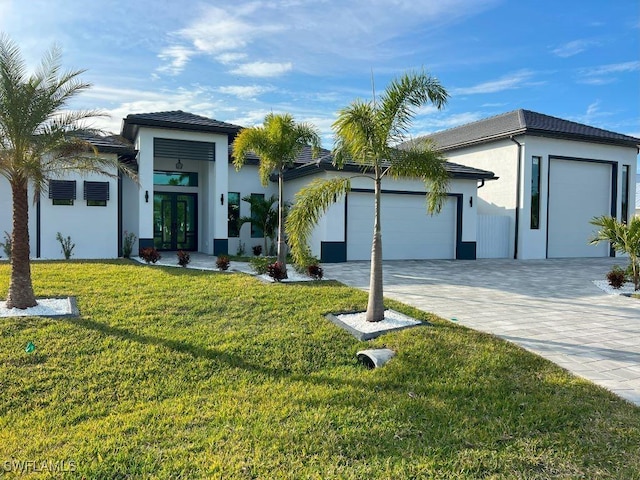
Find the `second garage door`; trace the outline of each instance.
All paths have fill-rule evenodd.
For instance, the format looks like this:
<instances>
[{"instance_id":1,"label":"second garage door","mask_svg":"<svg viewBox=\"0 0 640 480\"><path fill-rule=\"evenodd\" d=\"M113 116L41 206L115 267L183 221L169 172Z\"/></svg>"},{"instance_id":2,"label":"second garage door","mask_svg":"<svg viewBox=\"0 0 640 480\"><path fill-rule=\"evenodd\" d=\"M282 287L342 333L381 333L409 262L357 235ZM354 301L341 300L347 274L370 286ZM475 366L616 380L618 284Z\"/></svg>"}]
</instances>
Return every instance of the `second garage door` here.
<instances>
[{"instance_id":1,"label":"second garage door","mask_svg":"<svg viewBox=\"0 0 640 480\"><path fill-rule=\"evenodd\" d=\"M383 193L381 201L381 213L383 256L384 260L413 259L454 259L456 254L456 197L448 197L440 213L433 216L427 214L425 195L396 194ZM372 193L352 192L348 194L347 207L347 260L370 260L373 230L374 206Z\"/></svg>"},{"instance_id":2,"label":"second garage door","mask_svg":"<svg viewBox=\"0 0 640 480\"><path fill-rule=\"evenodd\" d=\"M611 176L612 168L610 164L603 163L565 160L550 158L549 185L548 247L547 254L548 258L579 257L604 257L609 255L609 247L607 243L601 243L595 246L588 244L589 238L593 236L596 227L589 223L593 217L611 214Z\"/></svg>"}]
</instances>

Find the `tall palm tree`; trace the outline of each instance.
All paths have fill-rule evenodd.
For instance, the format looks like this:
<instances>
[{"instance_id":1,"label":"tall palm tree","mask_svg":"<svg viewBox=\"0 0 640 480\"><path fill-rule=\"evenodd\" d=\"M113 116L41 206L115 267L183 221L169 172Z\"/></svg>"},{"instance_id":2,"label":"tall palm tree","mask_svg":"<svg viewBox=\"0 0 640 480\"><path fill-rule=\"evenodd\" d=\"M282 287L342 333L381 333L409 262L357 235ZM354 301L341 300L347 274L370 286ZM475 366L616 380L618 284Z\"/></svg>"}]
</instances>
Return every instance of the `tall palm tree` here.
<instances>
[{"instance_id":1,"label":"tall palm tree","mask_svg":"<svg viewBox=\"0 0 640 480\"><path fill-rule=\"evenodd\" d=\"M268 185L270 175L275 172L278 176L278 208L277 261L282 264L286 274L286 248L284 230L284 213L283 174L286 169L293 165L294 161L306 146L311 145L314 158L320 149L321 141L316 128L310 124L304 123L297 124L290 114L275 114L271 113L266 115L262 126L243 129L236 138L233 145L234 165L238 171L244 164L246 155L251 151L259 157L259 176L264 187Z\"/></svg>"},{"instance_id":2,"label":"tall palm tree","mask_svg":"<svg viewBox=\"0 0 640 480\"><path fill-rule=\"evenodd\" d=\"M627 254L631 266L635 290L640 290L640 217L634 216L626 223L620 221L610 216L600 216L592 219L590 223L601 228L588 242L593 245L603 242L610 242L612 248L617 252Z\"/></svg>"},{"instance_id":3,"label":"tall palm tree","mask_svg":"<svg viewBox=\"0 0 640 480\"><path fill-rule=\"evenodd\" d=\"M61 176L73 172L99 173L113 176L118 161L100 158L78 134L88 132L81 129L81 121L99 116L97 111L69 111L64 109L70 99L90 86L79 79L82 70L61 72L61 52L55 46L46 53L35 73L27 76L25 63L18 46L5 35L0 33L0 174L8 180L12 193L12 248L10 285L6 304L8 308L29 308L37 304L33 290L30 270L28 220L28 187L32 185L36 201L47 186L48 179L53 176Z\"/></svg>"},{"instance_id":4,"label":"tall palm tree","mask_svg":"<svg viewBox=\"0 0 640 480\"><path fill-rule=\"evenodd\" d=\"M374 223L371 256L370 286L366 316L367 321L376 322L384 319L382 267L382 247L380 213L381 183L384 176L423 179L427 189L427 211L432 214L440 211L447 192L449 177L443 156L428 142L410 141L408 147L400 149L396 147L409 138L409 129L417 108L429 103L440 109L446 104L448 94L437 80L425 72L404 74L390 83L379 100L366 101L356 100L340 111L337 119L333 125L335 140L333 152L336 168L342 168L347 161L361 164L364 175L374 182ZM330 205L350 191L350 177L341 177L328 180L316 180L299 192L288 217L287 226L292 255L296 261L303 261L308 252L307 241L315 224Z\"/></svg>"}]
</instances>

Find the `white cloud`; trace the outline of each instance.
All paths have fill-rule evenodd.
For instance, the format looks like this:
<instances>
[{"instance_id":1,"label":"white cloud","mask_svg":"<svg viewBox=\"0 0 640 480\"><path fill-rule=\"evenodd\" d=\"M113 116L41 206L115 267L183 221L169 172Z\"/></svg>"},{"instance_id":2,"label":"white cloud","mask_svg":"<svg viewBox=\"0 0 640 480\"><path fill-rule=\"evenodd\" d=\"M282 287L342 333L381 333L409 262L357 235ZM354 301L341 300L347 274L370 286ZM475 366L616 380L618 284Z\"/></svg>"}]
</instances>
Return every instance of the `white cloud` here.
<instances>
[{"instance_id":1,"label":"white cloud","mask_svg":"<svg viewBox=\"0 0 640 480\"><path fill-rule=\"evenodd\" d=\"M235 52L228 52L219 55L215 57L217 61L223 64L228 64L237 63L247 58L247 54L243 53Z\"/></svg>"},{"instance_id":2,"label":"white cloud","mask_svg":"<svg viewBox=\"0 0 640 480\"><path fill-rule=\"evenodd\" d=\"M253 85L249 86L223 86L218 88L217 91L221 93L235 96L241 99L253 99L258 96L264 93L269 92L274 90L274 87L259 85Z\"/></svg>"},{"instance_id":3,"label":"white cloud","mask_svg":"<svg viewBox=\"0 0 640 480\"><path fill-rule=\"evenodd\" d=\"M482 83L471 87L457 88L452 90L452 94L463 95L467 95L493 93L520 88L526 84L528 80L532 77L533 73L526 70L521 70L510 75L504 76L498 79Z\"/></svg>"},{"instance_id":4,"label":"white cloud","mask_svg":"<svg viewBox=\"0 0 640 480\"><path fill-rule=\"evenodd\" d=\"M603 76L612 74L617 73L625 73L637 71L640 71L640 61L630 61L621 63L604 65L585 70L583 73L588 76Z\"/></svg>"},{"instance_id":5,"label":"white cloud","mask_svg":"<svg viewBox=\"0 0 640 480\"><path fill-rule=\"evenodd\" d=\"M243 76L256 77L273 77L282 75L292 70L292 65L290 62L282 63L258 62L248 63L242 64L230 71L230 73Z\"/></svg>"},{"instance_id":6,"label":"white cloud","mask_svg":"<svg viewBox=\"0 0 640 480\"><path fill-rule=\"evenodd\" d=\"M183 71L190 58L194 55L194 51L186 47L175 45L165 48L158 56L159 58L168 62L161 66L158 71L163 72L167 72L173 75L177 75Z\"/></svg>"},{"instance_id":7,"label":"white cloud","mask_svg":"<svg viewBox=\"0 0 640 480\"><path fill-rule=\"evenodd\" d=\"M589 40L574 40L559 46L552 51L552 53L559 57L564 58L570 57L578 54L584 51L589 47L598 44L597 42Z\"/></svg>"}]
</instances>

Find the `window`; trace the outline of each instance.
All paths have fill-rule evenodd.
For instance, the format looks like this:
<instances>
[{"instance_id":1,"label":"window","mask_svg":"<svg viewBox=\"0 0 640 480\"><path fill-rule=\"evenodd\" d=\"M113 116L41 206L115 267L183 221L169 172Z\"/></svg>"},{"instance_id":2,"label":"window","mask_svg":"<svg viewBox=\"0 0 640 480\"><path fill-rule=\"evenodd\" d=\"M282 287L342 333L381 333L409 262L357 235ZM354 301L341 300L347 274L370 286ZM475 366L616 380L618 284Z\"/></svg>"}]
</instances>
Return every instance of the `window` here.
<instances>
[{"instance_id":1,"label":"window","mask_svg":"<svg viewBox=\"0 0 640 480\"><path fill-rule=\"evenodd\" d=\"M540 223L540 193L541 161L541 157L534 156L532 159L531 182L531 218L530 229L539 229Z\"/></svg>"},{"instance_id":2,"label":"window","mask_svg":"<svg viewBox=\"0 0 640 480\"><path fill-rule=\"evenodd\" d=\"M56 180L49 180L48 191L49 189L49 197L52 201L53 205L64 205L68 206L73 205L76 198L76 181Z\"/></svg>"},{"instance_id":3,"label":"window","mask_svg":"<svg viewBox=\"0 0 640 480\"><path fill-rule=\"evenodd\" d=\"M627 223L629 216L629 204L628 200L629 194L629 165L622 165L622 174L621 197L621 220L623 223Z\"/></svg>"},{"instance_id":4,"label":"window","mask_svg":"<svg viewBox=\"0 0 640 480\"><path fill-rule=\"evenodd\" d=\"M185 172L163 171L154 171L154 185L183 186L198 187L198 172Z\"/></svg>"},{"instance_id":5,"label":"window","mask_svg":"<svg viewBox=\"0 0 640 480\"><path fill-rule=\"evenodd\" d=\"M84 198L87 202L87 206L106 206L109 199L109 182L102 182L84 181Z\"/></svg>"},{"instance_id":6,"label":"window","mask_svg":"<svg viewBox=\"0 0 640 480\"><path fill-rule=\"evenodd\" d=\"M240 194L237 192L228 192L228 198L227 196L228 206L228 237L239 237L239 231L238 222L240 210Z\"/></svg>"},{"instance_id":7,"label":"window","mask_svg":"<svg viewBox=\"0 0 640 480\"><path fill-rule=\"evenodd\" d=\"M264 234L262 228L257 226L252 223L251 226L251 238L263 238ZM252 193L251 196L252 200L256 200L259 199L264 200L264 194L260 194ZM252 207L251 217L256 220L256 213Z\"/></svg>"}]
</instances>

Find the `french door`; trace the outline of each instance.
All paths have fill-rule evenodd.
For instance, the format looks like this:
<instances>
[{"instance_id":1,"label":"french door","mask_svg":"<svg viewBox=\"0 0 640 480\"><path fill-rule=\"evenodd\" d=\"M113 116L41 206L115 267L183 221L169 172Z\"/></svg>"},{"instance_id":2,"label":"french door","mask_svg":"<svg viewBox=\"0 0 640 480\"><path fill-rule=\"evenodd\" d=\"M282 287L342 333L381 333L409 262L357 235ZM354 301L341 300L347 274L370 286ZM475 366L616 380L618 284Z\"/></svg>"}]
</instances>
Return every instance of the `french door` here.
<instances>
[{"instance_id":1,"label":"french door","mask_svg":"<svg viewBox=\"0 0 640 480\"><path fill-rule=\"evenodd\" d=\"M193 193L163 192L154 192L154 246L159 250L181 250L196 251L198 246L197 231L197 194Z\"/></svg>"}]
</instances>

